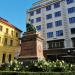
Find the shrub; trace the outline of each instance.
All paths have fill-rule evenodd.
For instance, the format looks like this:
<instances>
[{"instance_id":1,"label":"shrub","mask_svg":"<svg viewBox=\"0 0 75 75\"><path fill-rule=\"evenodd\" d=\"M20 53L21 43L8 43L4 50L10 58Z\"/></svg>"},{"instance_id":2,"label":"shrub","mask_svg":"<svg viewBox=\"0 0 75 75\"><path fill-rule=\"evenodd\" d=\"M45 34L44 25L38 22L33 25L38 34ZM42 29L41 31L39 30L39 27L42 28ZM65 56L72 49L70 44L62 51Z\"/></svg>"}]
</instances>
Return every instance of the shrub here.
<instances>
[{"instance_id":1,"label":"shrub","mask_svg":"<svg viewBox=\"0 0 75 75\"><path fill-rule=\"evenodd\" d=\"M6 62L4 65L3 63L0 67L1 72L2 71L7 70L5 69L9 66L8 65Z\"/></svg>"},{"instance_id":2,"label":"shrub","mask_svg":"<svg viewBox=\"0 0 75 75\"><path fill-rule=\"evenodd\" d=\"M72 71L72 64L68 64L63 61L64 60L58 60L58 59L54 62L55 61L52 62L44 60L34 61L32 61L28 64L30 65L25 66L26 71L35 72L63 72Z\"/></svg>"},{"instance_id":3,"label":"shrub","mask_svg":"<svg viewBox=\"0 0 75 75\"><path fill-rule=\"evenodd\" d=\"M27 66L25 66L25 67L27 71L36 72L46 72L47 70L47 62L45 62L41 60L37 61L30 61L29 65Z\"/></svg>"},{"instance_id":4,"label":"shrub","mask_svg":"<svg viewBox=\"0 0 75 75\"><path fill-rule=\"evenodd\" d=\"M58 59L54 62L55 61L51 62L50 62L49 66L52 72L58 72L71 71L72 69L72 64L68 64L63 61L64 60L58 60Z\"/></svg>"},{"instance_id":5,"label":"shrub","mask_svg":"<svg viewBox=\"0 0 75 75\"><path fill-rule=\"evenodd\" d=\"M1 68L0 70L4 71L2 70L9 71L21 71L22 70L22 66L23 62L20 62L16 60L12 61L11 60L9 64L5 64L1 65L0 69Z\"/></svg>"},{"instance_id":6,"label":"shrub","mask_svg":"<svg viewBox=\"0 0 75 75\"><path fill-rule=\"evenodd\" d=\"M41 60L35 61L30 61L29 64L28 63L25 67L23 64L24 63L16 60L12 61L8 64L5 64L0 67L0 70L4 71L2 70L7 71L22 71L35 72L69 72L73 70L72 64L68 64L63 61L64 60L58 60L58 59L55 61L50 62L52 61Z\"/></svg>"}]
</instances>

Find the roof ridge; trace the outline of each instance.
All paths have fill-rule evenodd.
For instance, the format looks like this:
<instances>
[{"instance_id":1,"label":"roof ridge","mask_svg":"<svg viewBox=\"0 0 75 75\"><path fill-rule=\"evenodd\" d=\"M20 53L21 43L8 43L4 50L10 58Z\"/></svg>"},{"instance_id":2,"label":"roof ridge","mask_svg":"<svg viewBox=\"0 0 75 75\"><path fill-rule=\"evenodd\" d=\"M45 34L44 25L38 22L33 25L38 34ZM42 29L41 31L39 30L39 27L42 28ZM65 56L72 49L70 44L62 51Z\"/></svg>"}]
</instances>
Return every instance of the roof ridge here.
<instances>
[{"instance_id":1,"label":"roof ridge","mask_svg":"<svg viewBox=\"0 0 75 75\"><path fill-rule=\"evenodd\" d=\"M16 29L22 32L19 28L15 26L5 19L1 17L0 16L0 20L4 23L11 27Z\"/></svg>"}]
</instances>

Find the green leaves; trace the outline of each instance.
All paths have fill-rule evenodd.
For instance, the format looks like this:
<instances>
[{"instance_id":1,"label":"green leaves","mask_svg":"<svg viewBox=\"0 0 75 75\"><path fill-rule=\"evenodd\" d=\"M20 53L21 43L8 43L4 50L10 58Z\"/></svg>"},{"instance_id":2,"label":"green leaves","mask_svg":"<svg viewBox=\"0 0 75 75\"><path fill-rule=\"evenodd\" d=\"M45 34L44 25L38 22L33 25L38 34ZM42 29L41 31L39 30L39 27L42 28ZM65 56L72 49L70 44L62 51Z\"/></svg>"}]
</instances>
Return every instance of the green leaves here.
<instances>
[{"instance_id":1,"label":"green leaves","mask_svg":"<svg viewBox=\"0 0 75 75\"><path fill-rule=\"evenodd\" d=\"M28 61L30 62L26 65L23 65L23 62L18 61L16 60L12 61L8 64L5 64L0 67L0 70L3 71L18 71L31 72L71 72L73 67L72 64L68 64L63 61L64 60L58 60L58 59L55 61L51 61L53 62L44 60L32 61Z\"/></svg>"},{"instance_id":2,"label":"green leaves","mask_svg":"<svg viewBox=\"0 0 75 75\"><path fill-rule=\"evenodd\" d=\"M68 64L63 61L64 60L58 60L58 59L55 61L51 61L53 62L44 60L34 61L30 62L30 63L31 64L27 65L27 69L25 70L32 72L65 72L72 71L72 64Z\"/></svg>"},{"instance_id":3,"label":"green leaves","mask_svg":"<svg viewBox=\"0 0 75 75\"><path fill-rule=\"evenodd\" d=\"M5 64L0 67L2 68L1 71L3 69L5 71L21 71L22 70L22 66L23 62L20 62L16 60L12 61L9 62L11 63L9 63L5 65Z\"/></svg>"}]
</instances>

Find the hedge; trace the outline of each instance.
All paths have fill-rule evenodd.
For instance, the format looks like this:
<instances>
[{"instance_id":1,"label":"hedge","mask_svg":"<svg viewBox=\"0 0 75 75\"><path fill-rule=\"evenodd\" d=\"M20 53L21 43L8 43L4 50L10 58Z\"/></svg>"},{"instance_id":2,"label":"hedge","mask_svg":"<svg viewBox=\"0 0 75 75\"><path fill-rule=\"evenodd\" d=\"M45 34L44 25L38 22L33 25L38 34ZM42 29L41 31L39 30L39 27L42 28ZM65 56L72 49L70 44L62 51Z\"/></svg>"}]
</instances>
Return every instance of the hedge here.
<instances>
[{"instance_id":1,"label":"hedge","mask_svg":"<svg viewBox=\"0 0 75 75\"><path fill-rule=\"evenodd\" d=\"M10 71L12 72L4 71L0 71L0 75L75 75L75 72L14 72Z\"/></svg>"}]
</instances>

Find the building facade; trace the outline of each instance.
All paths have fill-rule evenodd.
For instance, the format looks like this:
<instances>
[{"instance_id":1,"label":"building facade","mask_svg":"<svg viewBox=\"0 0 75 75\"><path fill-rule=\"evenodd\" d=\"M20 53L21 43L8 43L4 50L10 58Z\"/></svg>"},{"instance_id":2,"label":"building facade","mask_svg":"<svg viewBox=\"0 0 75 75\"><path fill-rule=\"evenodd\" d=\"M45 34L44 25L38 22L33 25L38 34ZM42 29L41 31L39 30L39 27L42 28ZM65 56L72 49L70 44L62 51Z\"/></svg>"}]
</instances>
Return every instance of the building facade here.
<instances>
[{"instance_id":1,"label":"building facade","mask_svg":"<svg viewBox=\"0 0 75 75\"><path fill-rule=\"evenodd\" d=\"M40 32L45 39L44 42L44 50L56 48L74 48L75 46L75 0L42 0L38 2L37 2L32 5L32 8L28 9L27 12L27 23L30 19L32 25L35 26L38 31L39 32Z\"/></svg>"},{"instance_id":2,"label":"building facade","mask_svg":"<svg viewBox=\"0 0 75 75\"><path fill-rule=\"evenodd\" d=\"M20 50L20 40L19 39L22 31L11 24L6 20L0 17L0 64L3 63L7 63L14 59L14 56L15 58L18 54Z\"/></svg>"}]
</instances>

